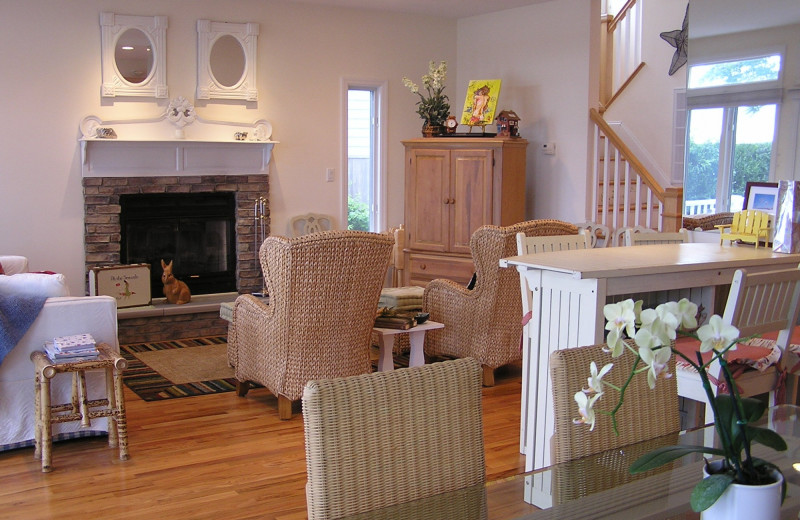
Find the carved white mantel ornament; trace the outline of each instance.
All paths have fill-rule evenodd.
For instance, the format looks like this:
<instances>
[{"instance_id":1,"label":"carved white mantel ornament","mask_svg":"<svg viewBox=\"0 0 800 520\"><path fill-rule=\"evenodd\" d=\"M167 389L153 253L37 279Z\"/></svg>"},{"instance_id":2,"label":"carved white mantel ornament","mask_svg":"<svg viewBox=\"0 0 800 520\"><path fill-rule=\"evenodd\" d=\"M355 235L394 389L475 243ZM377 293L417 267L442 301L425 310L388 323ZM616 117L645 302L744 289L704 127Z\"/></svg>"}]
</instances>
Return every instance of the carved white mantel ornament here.
<instances>
[{"instance_id":1,"label":"carved white mantel ornament","mask_svg":"<svg viewBox=\"0 0 800 520\"><path fill-rule=\"evenodd\" d=\"M167 119L176 127L175 137L181 139L185 138L183 127L195 121L197 117L194 106L189 103L184 97L180 96L171 101L166 114Z\"/></svg>"},{"instance_id":2,"label":"carved white mantel ornament","mask_svg":"<svg viewBox=\"0 0 800 520\"><path fill-rule=\"evenodd\" d=\"M252 123L243 123L206 120L197 115L193 106L184 97L176 97L160 117L149 119L103 121L96 116L87 116L80 122L82 173L83 177L111 177L196 175L207 174L267 174L273 146L279 142L271 140L273 126L266 120L258 120Z\"/></svg>"}]
</instances>

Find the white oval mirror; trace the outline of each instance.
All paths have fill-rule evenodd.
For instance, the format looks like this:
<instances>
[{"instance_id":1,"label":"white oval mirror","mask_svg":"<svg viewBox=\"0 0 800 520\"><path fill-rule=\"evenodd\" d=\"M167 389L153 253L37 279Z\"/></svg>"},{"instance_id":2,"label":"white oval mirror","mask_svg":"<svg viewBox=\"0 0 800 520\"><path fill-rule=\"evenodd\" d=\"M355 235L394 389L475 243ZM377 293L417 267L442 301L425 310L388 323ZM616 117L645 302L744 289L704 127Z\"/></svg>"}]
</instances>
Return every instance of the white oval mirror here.
<instances>
[{"instance_id":1,"label":"white oval mirror","mask_svg":"<svg viewBox=\"0 0 800 520\"><path fill-rule=\"evenodd\" d=\"M231 35L224 35L217 39L212 46L210 54L210 69L214 79L221 85L225 87L234 87L242 78L245 71L245 56L244 51L238 39Z\"/></svg>"},{"instance_id":2,"label":"white oval mirror","mask_svg":"<svg viewBox=\"0 0 800 520\"><path fill-rule=\"evenodd\" d=\"M115 65L121 77L132 84L139 84L146 80L152 71L154 65L152 44L146 34L139 29L131 28L124 31L118 39L115 47L114 58Z\"/></svg>"},{"instance_id":3,"label":"white oval mirror","mask_svg":"<svg viewBox=\"0 0 800 520\"><path fill-rule=\"evenodd\" d=\"M166 36L167 18L163 16L143 16L125 15L103 12L100 17L101 33L102 86L101 95L105 97L126 96L141 96L163 98L168 96L166 81Z\"/></svg>"},{"instance_id":4,"label":"white oval mirror","mask_svg":"<svg viewBox=\"0 0 800 520\"><path fill-rule=\"evenodd\" d=\"M259 26L255 23L240 23L218 22L207 20L197 20L198 39L197 88L196 99L243 99L249 101L258 101L258 92L256 86L256 54Z\"/></svg>"}]
</instances>

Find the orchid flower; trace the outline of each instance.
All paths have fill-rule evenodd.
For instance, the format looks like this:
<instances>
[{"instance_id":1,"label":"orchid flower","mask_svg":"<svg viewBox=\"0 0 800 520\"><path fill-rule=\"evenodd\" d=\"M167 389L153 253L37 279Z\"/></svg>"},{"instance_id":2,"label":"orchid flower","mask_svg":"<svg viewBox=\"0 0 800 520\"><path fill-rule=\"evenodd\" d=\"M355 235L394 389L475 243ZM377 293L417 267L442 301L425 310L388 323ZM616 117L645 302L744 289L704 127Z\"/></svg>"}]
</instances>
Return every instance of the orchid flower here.
<instances>
[{"instance_id":1,"label":"orchid flower","mask_svg":"<svg viewBox=\"0 0 800 520\"><path fill-rule=\"evenodd\" d=\"M602 378L610 371L614 364L611 363L607 364L598 372L596 363L593 360L590 365L590 370L591 374L587 381L588 381L588 388L583 390L583 392L588 394L593 392L598 394L603 392L603 385Z\"/></svg>"},{"instance_id":2,"label":"orchid flower","mask_svg":"<svg viewBox=\"0 0 800 520\"><path fill-rule=\"evenodd\" d=\"M700 352L707 352L713 350L720 352L733 343L739 336L739 331L736 327L724 323L721 317L717 315L713 315L707 324L700 327L697 331L698 339L701 341ZM737 345L732 345L729 350L734 350Z\"/></svg>"},{"instance_id":3,"label":"orchid flower","mask_svg":"<svg viewBox=\"0 0 800 520\"><path fill-rule=\"evenodd\" d=\"M655 389L656 379L660 376L665 378L669 378L673 375L666 371L672 352L671 348L667 347L662 347L656 350L650 348L645 346L640 346L639 350L639 354L643 362L649 366L647 378L650 389Z\"/></svg>"},{"instance_id":4,"label":"orchid flower","mask_svg":"<svg viewBox=\"0 0 800 520\"><path fill-rule=\"evenodd\" d=\"M593 407L595 403L602 395L602 393L598 393L591 397L588 397L583 391L579 391L573 396L578 405L581 418L573 419L574 424L590 424L590 431L593 431L596 419Z\"/></svg>"},{"instance_id":5,"label":"orchid flower","mask_svg":"<svg viewBox=\"0 0 800 520\"><path fill-rule=\"evenodd\" d=\"M676 302L670 302L665 304L671 313L676 316L680 327L686 329L693 329L697 327L697 319L696 319L698 308L696 304L684 298Z\"/></svg>"},{"instance_id":6,"label":"orchid flower","mask_svg":"<svg viewBox=\"0 0 800 520\"><path fill-rule=\"evenodd\" d=\"M624 352L623 330L631 339L635 334L635 325L636 315L634 310L635 306L633 300L629 299L622 302L608 304L604 306L603 312L607 322L606 328L609 332L606 342L608 346L608 351L612 352L612 357L618 357Z\"/></svg>"},{"instance_id":7,"label":"orchid flower","mask_svg":"<svg viewBox=\"0 0 800 520\"><path fill-rule=\"evenodd\" d=\"M648 330L652 335L658 339L660 345L667 345L676 338L676 329L678 325L678 318L670 312L668 307L663 304L653 309L646 309L642 311L640 316L641 322L640 330Z\"/></svg>"}]
</instances>

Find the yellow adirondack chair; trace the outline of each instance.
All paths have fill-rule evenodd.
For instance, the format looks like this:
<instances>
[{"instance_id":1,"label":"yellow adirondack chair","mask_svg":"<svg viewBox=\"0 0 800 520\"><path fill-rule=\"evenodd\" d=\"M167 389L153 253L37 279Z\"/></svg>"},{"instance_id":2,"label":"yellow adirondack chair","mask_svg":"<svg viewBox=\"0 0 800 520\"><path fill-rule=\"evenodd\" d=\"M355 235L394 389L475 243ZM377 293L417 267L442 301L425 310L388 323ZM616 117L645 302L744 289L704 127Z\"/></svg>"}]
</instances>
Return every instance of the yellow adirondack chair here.
<instances>
[{"instance_id":1,"label":"yellow adirondack chair","mask_svg":"<svg viewBox=\"0 0 800 520\"><path fill-rule=\"evenodd\" d=\"M715 227L720 230L720 245L725 240L740 240L746 243L753 243L757 249L761 240L767 245L770 239L771 225L771 215L762 211L754 210L744 210L733 214L733 220L731 224L716 225Z\"/></svg>"}]
</instances>

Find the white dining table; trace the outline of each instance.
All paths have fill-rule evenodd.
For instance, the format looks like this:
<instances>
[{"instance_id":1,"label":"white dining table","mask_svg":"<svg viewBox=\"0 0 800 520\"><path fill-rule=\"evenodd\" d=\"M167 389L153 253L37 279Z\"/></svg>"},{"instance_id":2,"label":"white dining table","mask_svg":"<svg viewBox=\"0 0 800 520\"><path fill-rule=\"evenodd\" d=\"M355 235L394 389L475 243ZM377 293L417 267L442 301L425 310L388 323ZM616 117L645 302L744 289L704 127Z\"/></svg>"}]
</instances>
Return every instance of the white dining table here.
<instances>
[{"instance_id":1,"label":"white dining table","mask_svg":"<svg viewBox=\"0 0 800 520\"><path fill-rule=\"evenodd\" d=\"M774 253L771 248L708 243L685 243L603 248L548 252L500 259L500 267L515 268L519 271L523 312L532 314L524 328L520 442L520 452L526 455L526 472L550 465L550 438L553 432L553 409L550 395L549 356L554 350L602 343L604 339L603 306L608 303L639 295L658 293L666 301L686 296L693 300L701 299L709 315L714 312L714 287L729 285L737 268L755 272L799 267L800 254Z\"/></svg>"}]
</instances>

